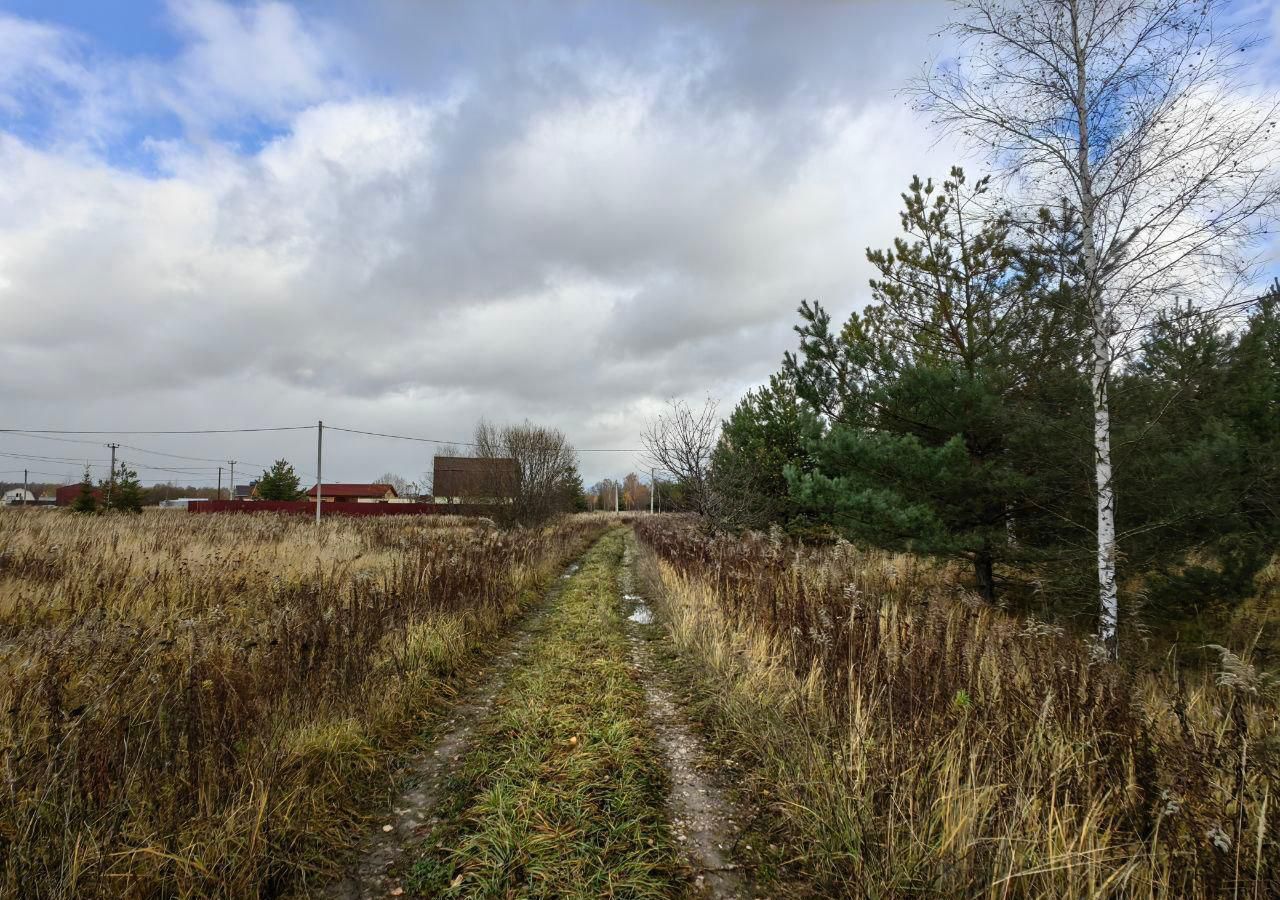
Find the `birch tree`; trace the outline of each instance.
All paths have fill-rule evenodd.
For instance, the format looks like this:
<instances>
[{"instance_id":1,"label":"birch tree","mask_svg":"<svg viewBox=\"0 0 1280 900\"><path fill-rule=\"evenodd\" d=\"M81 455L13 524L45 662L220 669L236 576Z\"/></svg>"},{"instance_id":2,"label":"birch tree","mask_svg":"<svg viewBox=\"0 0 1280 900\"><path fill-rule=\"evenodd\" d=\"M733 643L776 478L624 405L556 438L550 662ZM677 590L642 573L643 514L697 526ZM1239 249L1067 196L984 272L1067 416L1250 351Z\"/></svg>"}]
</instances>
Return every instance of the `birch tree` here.
<instances>
[{"instance_id":1,"label":"birch tree","mask_svg":"<svg viewBox=\"0 0 1280 900\"><path fill-rule=\"evenodd\" d=\"M1241 27L1230 25L1227 0L969 0L959 3L951 31L962 47L958 61L931 68L911 88L919 106L940 125L982 148L1009 177L1013 194L1028 210L1069 204L1081 223L1081 249L1075 281L1088 310L1089 375L1092 391L1098 581L1100 599L1099 636L1114 655L1118 614L1116 506L1111 442L1110 383L1151 322L1187 307L1226 314L1239 307L1249 282L1250 257L1280 205L1276 121L1280 114L1276 97L1248 84L1251 38Z\"/></svg>"}]
</instances>

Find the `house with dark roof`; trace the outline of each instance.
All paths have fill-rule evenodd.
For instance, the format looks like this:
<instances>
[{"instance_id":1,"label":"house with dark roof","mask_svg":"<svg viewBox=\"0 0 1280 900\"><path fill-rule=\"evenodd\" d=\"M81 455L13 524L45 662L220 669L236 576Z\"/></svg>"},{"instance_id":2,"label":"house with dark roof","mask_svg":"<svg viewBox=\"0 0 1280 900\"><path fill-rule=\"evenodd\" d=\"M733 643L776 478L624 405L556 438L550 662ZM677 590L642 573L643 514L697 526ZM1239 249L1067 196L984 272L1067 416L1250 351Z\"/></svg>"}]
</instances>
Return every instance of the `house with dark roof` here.
<instances>
[{"instance_id":1,"label":"house with dark roof","mask_svg":"<svg viewBox=\"0 0 1280 900\"><path fill-rule=\"evenodd\" d=\"M347 503L390 502L398 501L398 494L393 486L385 484L343 483L323 483L321 493L321 502ZM306 494L313 501L317 493L317 486L313 486Z\"/></svg>"},{"instance_id":2,"label":"house with dark roof","mask_svg":"<svg viewBox=\"0 0 1280 900\"><path fill-rule=\"evenodd\" d=\"M258 492L258 480L254 480L247 484L238 484L234 486L233 500L255 500L260 499Z\"/></svg>"},{"instance_id":3,"label":"house with dark roof","mask_svg":"<svg viewBox=\"0 0 1280 900\"><path fill-rule=\"evenodd\" d=\"M434 458L433 485L432 493L436 503L510 502L515 496L519 481L519 471L516 460L507 458L438 457Z\"/></svg>"}]
</instances>

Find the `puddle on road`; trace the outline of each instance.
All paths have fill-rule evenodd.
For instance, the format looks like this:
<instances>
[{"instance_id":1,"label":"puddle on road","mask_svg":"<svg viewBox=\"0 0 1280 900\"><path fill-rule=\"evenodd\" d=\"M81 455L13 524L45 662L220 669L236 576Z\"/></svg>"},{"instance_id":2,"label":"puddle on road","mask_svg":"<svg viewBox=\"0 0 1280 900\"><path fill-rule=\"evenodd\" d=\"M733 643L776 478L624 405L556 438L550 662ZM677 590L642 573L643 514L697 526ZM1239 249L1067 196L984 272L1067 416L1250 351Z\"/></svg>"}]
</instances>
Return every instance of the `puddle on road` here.
<instances>
[{"instance_id":1,"label":"puddle on road","mask_svg":"<svg viewBox=\"0 0 1280 900\"><path fill-rule=\"evenodd\" d=\"M640 595L624 591L623 596L624 601L633 605L633 610L628 617L629 621L637 624L648 625L654 623L654 618L653 614Z\"/></svg>"},{"instance_id":2,"label":"puddle on road","mask_svg":"<svg viewBox=\"0 0 1280 900\"><path fill-rule=\"evenodd\" d=\"M642 602L638 602L633 611L628 618L631 622L643 625L653 624L654 618L650 609Z\"/></svg>"}]
</instances>

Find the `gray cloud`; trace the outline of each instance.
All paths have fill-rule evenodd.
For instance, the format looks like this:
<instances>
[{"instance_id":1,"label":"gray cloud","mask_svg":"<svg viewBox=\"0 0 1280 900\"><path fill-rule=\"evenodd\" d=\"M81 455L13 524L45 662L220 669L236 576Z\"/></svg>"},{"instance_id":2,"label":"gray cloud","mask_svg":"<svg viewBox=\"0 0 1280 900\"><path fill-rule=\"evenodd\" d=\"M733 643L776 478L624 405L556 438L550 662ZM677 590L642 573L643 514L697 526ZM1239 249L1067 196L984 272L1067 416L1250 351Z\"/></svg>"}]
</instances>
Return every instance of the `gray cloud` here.
<instances>
[{"instance_id":1,"label":"gray cloud","mask_svg":"<svg viewBox=\"0 0 1280 900\"><path fill-rule=\"evenodd\" d=\"M0 132L0 307L7 325L0 356L0 401L15 423L49 427L214 427L328 419L371 429L465 438L477 418L536 418L561 427L581 446L634 446L640 419L669 395L724 397L726 407L777 367L800 299L820 299L842 314L865 301L865 246L887 244L897 227L898 195L912 173L940 173L954 160L889 91L921 60L940 13L938 4L812 3L484 4L384 3L357 20L345 4L305 15L281 3L234 9L203 0L170 9L187 49L171 61L110 59L72 35L23 32L32 62L14 72L65 70L63 124L42 141ZM333 462L352 478L422 469L426 448L336 441ZM151 155L153 171L124 168L116 145L74 146L60 137L108 109L135 121L111 136ZM225 452L307 456L306 438L218 438ZM182 118L183 134L149 137L144 124L161 107ZM262 146L218 138L271 123ZM583 459L589 480L624 463ZM186 445L157 437L160 449Z\"/></svg>"}]
</instances>

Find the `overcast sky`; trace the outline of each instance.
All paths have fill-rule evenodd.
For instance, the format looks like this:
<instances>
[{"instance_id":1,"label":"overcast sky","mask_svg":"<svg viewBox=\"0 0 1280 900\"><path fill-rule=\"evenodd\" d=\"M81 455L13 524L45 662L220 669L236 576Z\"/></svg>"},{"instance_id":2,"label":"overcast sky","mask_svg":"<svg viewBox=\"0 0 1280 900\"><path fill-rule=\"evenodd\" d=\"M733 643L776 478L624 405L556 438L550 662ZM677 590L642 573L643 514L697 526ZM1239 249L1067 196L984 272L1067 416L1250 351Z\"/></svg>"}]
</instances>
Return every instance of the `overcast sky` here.
<instances>
[{"instance_id":1,"label":"overcast sky","mask_svg":"<svg viewBox=\"0 0 1280 900\"><path fill-rule=\"evenodd\" d=\"M0 427L55 429L214 429L315 423L465 441L480 416L501 422L527 418L561 428L581 448L636 448L642 423L670 396L721 399L723 412L779 366L801 299L819 299L841 318L867 301L865 247L888 245L897 229L899 195L912 175L941 175L962 156L915 118L895 89L945 47L934 37L948 13L942 2L424 2L225 3L214 0L115 3L0 1ZM314 431L248 435L126 436L122 456L134 464L191 468L185 473L144 468L143 479L211 484L215 458L265 463L284 455L310 478L314 470ZM326 480L368 480L389 469L413 479L429 466L430 446L332 432L326 436ZM81 459L105 460L104 437L68 436L58 441L0 435L0 452L51 457L41 462L0 456L0 472L24 467L78 479ZM586 482L636 466L630 454L583 454ZM174 461L134 447L208 459ZM1280 12L1257 6L1280 34ZM1274 38L1263 57L1280 62Z\"/></svg>"}]
</instances>

